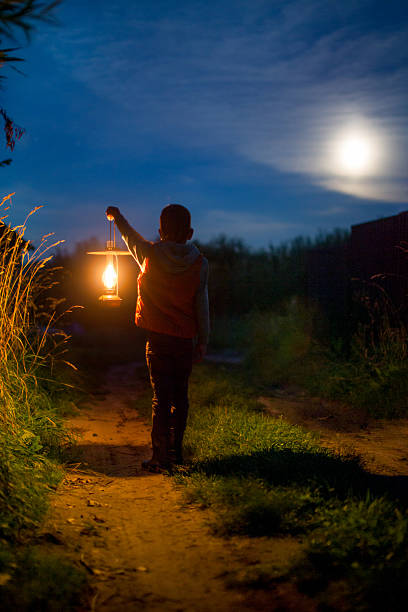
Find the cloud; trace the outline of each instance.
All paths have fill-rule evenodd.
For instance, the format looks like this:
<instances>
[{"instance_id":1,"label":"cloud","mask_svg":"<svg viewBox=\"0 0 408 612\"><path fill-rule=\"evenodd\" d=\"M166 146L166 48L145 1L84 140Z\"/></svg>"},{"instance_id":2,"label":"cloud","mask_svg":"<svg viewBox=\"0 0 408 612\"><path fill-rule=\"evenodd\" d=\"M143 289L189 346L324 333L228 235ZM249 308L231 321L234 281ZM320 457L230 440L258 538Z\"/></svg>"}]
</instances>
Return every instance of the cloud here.
<instances>
[{"instance_id":1,"label":"cloud","mask_svg":"<svg viewBox=\"0 0 408 612\"><path fill-rule=\"evenodd\" d=\"M271 219L271 214L257 214L259 213L229 211L218 209L213 209L208 211L198 219L197 239L205 241L222 234L229 236L241 238L246 242L250 242L253 244L266 244L284 241L287 237L297 231L301 233L304 227L300 224L279 221Z\"/></svg>"},{"instance_id":2,"label":"cloud","mask_svg":"<svg viewBox=\"0 0 408 612\"><path fill-rule=\"evenodd\" d=\"M396 202L408 201L405 171L408 154L408 118L406 107L408 94L407 27L403 24L382 30L360 23L355 2L328 4L322 1L263 2L254 0L250 6L246 3L221 3L208 7L204 3L178 4L176 11L150 13L148 9L124 2L121 11L100 12L94 26L92 20L54 42L54 53L61 65L109 107L112 117L112 131L105 125L100 136L109 147L120 135L122 145L130 148L152 134L189 148L209 148L240 156L286 173L299 173L323 188L365 198ZM352 181L340 176L333 155L333 142L339 133L362 125L378 140L381 162L367 175ZM365 1L365 9L369 12L372 2ZM121 118L114 117L116 108Z\"/></svg>"},{"instance_id":3,"label":"cloud","mask_svg":"<svg viewBox=\"0 0 408 612\"><path fill-rule=\"evenodd\" d=\"M408 203L408 181L400 180L391 181L374 179L368 180L362 180L354 181L350 179L341 179L332 177L328 179L320 179L319 184L330 190L358 197L365 200L367 199L381 202Z\"/></svg>"},{"instance_id":4,"label":"cloud","mask_svg":"<svg viewBox=\"0 0 408 612\"><path fill-rule=\"evenodd\" d=\"M333 217L339 215L343 215L346 211L344 206L338 206L334 205L336 206L331 206L327 208L312 211L314 215L322 217Z\"/></svg>"}]
</instances>

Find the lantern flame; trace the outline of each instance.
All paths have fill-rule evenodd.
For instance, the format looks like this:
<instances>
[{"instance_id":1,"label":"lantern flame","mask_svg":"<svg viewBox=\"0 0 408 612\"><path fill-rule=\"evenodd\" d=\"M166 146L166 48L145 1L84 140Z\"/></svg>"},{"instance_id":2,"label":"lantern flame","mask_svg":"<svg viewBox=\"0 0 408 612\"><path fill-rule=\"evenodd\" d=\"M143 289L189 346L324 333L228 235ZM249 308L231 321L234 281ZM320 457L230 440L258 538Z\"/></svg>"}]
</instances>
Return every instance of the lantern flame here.
<instances>
[{"instance_id":1,"label":"lantern flame","mask_svg":"<svg viewBox=\"0 0 408 612\"><path fill-rule=\"evenodd\" d=\"M104 285L107 290L113 290L117 283L117 274L115 269L112 263L108 263L108 264L105 269L102 276L102 280Z\"/></svg>"}]
</instances>

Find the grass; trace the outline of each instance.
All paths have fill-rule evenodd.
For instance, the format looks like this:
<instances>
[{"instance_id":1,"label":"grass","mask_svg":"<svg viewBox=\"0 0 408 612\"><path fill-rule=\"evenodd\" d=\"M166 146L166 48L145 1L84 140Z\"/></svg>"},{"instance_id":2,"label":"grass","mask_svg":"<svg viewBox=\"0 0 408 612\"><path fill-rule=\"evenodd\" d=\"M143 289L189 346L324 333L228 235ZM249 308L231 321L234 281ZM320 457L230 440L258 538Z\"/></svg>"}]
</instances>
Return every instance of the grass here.
<instances>
[{"instance_id":1,"label":"grass","mask_svg":"<svg viewBox=\"0 0 408 612\"><path fill-rule=\"evenodd\" d=\"M10 573L10 563L6 564L5 571L0 574L3 578L3 584L0 588L0 604L4 610L35 611L58 612L62 610L76 610L82 593L86 585L85 574L70 563L64 560L58 555L49 552L45 554L31 548L26 548L18 554L11 557L12 573Z\"/></svg>"},{"instance_id":2,"label":"grass","mask_svg":"<svg viewBox=\"0 0 408 612\"><path fill-rule=\"evenodd\" d=\"M251 380L265 387L277 385L296 385L317 396L345 403L367 413L376 418L393 418L408 415L408 349L407 332L401 324L393 327L386 316L370 320L371 324L361 325L353 337L347 351L339 339L335 341L321 332L322 324L320 312L306 306L297 299L293 299L274 312L253 313L242 319L242 333L238 340L236 320L228 337L229 328L224 325L224 336L217 335L216 342L227 346L229 336L229 347L244 350L246 370Z\"/></svg>"},{"instance_id":3,"label":"grass","mask_svg":"<svg viewBox=\"0 0 408 612\"><path fill-rule=\"evenodd\" d=\"M354 356L347 360L331 357L329 353L327 356L316 361L310 360L304 365L308 372L307 376L295 377L310 393L333 400L337 400L364 411L374 418L395 418L408 416L408 365L405 361L393 362L386 359L379 361Z\"/></svg>"},{"instance_id":4,"label":"grass","mask_svg":"<svg viewBox=\"0 0 408 612\"><path fill-rule=\"evenodd\" d=\"M245 385L243 371L205 365L196 369L191 382L191 414L185 440L185 449L190 461L187 469L181 470L176 476L178 482L184 485L187 500L211 509L213 531L224 536L239 534L253 536L296 536L302 539L302 555L279 575L274 568L269 577L265 567L259 566L260 584L272 584L277 580L295 581L299 588L312 595L327 609L380 610L398 610L408 595L408 516L405 501L394 486L391 490L392 479L365 473L356 457L342 456L322 447L316 435L263 414L256 401L256 390ZM256 583L253 569L250 582Z\"/></svg>"},{"instance_id":5,"label":"grass","mask_svg":"<svg viewBox=\"0 0 408 612\"><path fill-rule=\"evenodd\" d=\"M0 584L0 603L4 609L33 610L56 610L78 598L79 586L83 581L83 574L56 556L43 556L31 545L31 539L43 518L48 506L49 495L57 486L63 475L61 461L65 448L71 443L71 436L63 425L63 414L73 402L69 384L59 377L57 361L63 361L67 335L55 330L56 315L43 298L53 281L49 275L48 264L50 260L47 237L43 238L38 248L33 248L24 238L26 224L12 228L2 222L0 226ZM10 199L8 195L0 205L4 207Z\"/></svg>"}]
</instances>

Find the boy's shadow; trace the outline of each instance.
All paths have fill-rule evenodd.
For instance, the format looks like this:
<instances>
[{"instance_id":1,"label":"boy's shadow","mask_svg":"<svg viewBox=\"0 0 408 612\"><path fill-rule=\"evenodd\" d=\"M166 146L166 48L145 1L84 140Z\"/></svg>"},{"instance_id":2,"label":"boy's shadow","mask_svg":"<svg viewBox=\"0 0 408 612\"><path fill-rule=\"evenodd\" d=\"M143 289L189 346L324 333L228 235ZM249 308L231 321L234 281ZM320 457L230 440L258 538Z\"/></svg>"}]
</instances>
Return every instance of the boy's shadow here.
<instances>
[{"instance_id":1,"label":"boy's shadow","mask_svg":"<svg viewBox=\"0 0 408 612\"><path fill-rule=\"evenodd\" d=\"M323 451L319 453L313 453L302 451L297 452L290 450L279 450L268 449L247 454L239 455L232 455L222 458L214 458L192 464L192 470L202 472L209 476L214 475L261 479L272 486L308 485L318 487L320 492L335 495L341 499L351 495L364 500L368 493L378 496L386 496L398 501L408 507L408 476L392 476L372 474L366 471L362 466L359 457L343 457L329 454Z\"/></svg>"},{"instance_id":2,"label":"boy's shadow","mask_svg":"<svg viewBox=\"0 0 408 612\"><path fill-rule=\"evenodd\" d=\"M134 446L130 445L118 445L103 443L90 443L88 444L81 444L74 449L74 453L70 458L70 462L80 462L82 470L116 477L137 477L149 475L149 472L141 470L141 462L149 457L150 449L149 445Z\"/></svg>"}]
</instances>

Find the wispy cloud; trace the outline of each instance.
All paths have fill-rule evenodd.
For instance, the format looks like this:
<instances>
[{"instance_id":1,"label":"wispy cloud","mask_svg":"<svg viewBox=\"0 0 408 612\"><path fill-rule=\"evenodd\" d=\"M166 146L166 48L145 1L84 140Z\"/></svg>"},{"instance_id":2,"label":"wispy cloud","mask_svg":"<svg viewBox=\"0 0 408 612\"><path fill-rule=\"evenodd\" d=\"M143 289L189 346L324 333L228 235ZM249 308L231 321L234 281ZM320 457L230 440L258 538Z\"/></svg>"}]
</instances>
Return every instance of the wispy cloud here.
<instances>
[{"instance_id":1,"label":"wispy cloud","mask_svg":"<svg viewBox=\"0 0 408 612\"><path fill-rule=\"evenodd\" d=\"M320 184L330 190L355 196L365 200L371 200L381 202L385 202L404 203L408 202L408 181L404 178L396 178L393 180L388 180L384 177L378 179L374 178L362 180L355 180L333 177L328 178L320 178Z\"/></svg>"},{"instance_id":2,"label":"wispy cloud","mask_svg":"<svg viewBox=\"0 0 408 612\"><path fill-rule=\"evenodd\" d=\"M287 237L295 232L301 233L304 228L301 224L283 222L273 219L270 214L263 214L248 212L229 211L218 209L213 209L208 211L199 218L199 231L197 235L198 238L205 241L217 235L226 234L224 235L239 237L252 244L259 244L278 243L284 241Z\"/></svg>"},{"instance_id":3,"label":"wispy cloud","mask_svg":"<svg viewBox=\"0 0 408 612\"><path fill-rule=\"evenodd\" d=\"M131 3L122 3L128 25L123 28L124 16L112 11L93 26L89 23L62 37L53 48L62 66L111 107L112 116L119 109L123 119L111 122L115 130L125 130L127 146L147 132L187 146L219 148L285 172L302 174L323 188L364 198L395 202L408 201L408 181L406 177L406 164L408 157L408 70L407 25L385 30L359 28L355 2L329 4L325 1L264 2L255 0L251 3L218 3L211 8L200 2L183 6L167 16L150 16ZM374 170L362 179L350 180L339 172L333 159L333 143L338 134L360 124L374 135L379 144L379 160ZM110 147L116 137L106 125L101 135ZM109 22L109 35L102 35Z\"/></svg>"},{"instance_id":4,"label":"wispy cloud","mask_svg":"<svg viewBox=\"0 0 408 612\"><path fill-rule=\"evenodd\" d=\"M343 215L345 212L345 207L343 206L332 206L322 209L317 209L311 212L316 216L321 217L335 217L339 215Z\"/></svg>"}]
</instances>

